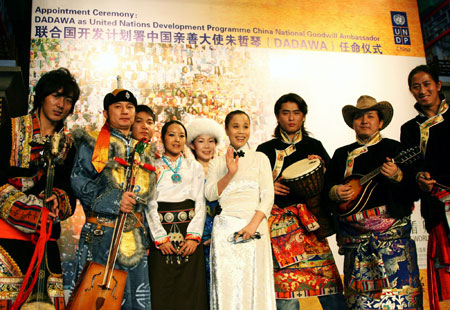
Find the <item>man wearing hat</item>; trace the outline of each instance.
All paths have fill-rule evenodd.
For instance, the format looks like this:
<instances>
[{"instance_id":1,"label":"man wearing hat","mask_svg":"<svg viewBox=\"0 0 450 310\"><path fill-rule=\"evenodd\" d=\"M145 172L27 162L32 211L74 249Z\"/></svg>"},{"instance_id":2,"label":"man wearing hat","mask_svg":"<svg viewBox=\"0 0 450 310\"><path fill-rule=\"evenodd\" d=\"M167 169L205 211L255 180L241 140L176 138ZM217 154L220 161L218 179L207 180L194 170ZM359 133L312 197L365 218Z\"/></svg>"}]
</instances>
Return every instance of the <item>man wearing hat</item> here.
<instances>
[{"instance_id":1,"label":"man wearing hat","mask_svg":"<svg viewBox=\"0 0 450 310\"><path fill-rule=\"evenodd\" d=\"M87 132L83 130L74 131L74 138L77 151L71 176L71 184L76 195L80 200L86 216L86 222L82 228L77 255L76 269L75 274L79 276L86 262L91 261L102 264L106 264L113 235L114 226L119 213L127 213L127 220L118 253L114 268L128 271L122 309L150 309L150 293L146 252L146 240L143 211L146 207L145 200L149 201L153 196L155 181L155 173L148 169L144 168L144 164L154 164L154 148L146 148L142 153L134 152L137 141L132 139L130 129L135 119L136 99L130 91L123 89L117 89L105 96L103 113L106 121L100 132ZM133 169L135 184L133 190L127 190L127 173L129 169L126 162L138 162L140 166ZM84 292L77 292L83 298ZM134 158L129 157L134 154Z\"/></svg>"},{"instance_id":2,"label":"man wearing hat","mask_svg":"<svg viewBox=\"0 0 450 310\"><path fill-rule=\"evenodd\" d=\"M332 157L325 176L325 189L329 195L339 227L338 236L339 252L344 255L344 293L348 309L422 309L422 293L418 269L415 243L410 237L411 228L410 215L414 204L408 191L412 178L392 160L401 161L398 157L401 148L399 142L381 136L380 131L388 126L393 116L393 109L390 103L385 101L379 102L369 96L361 96L358 100L356 106L346 105L342 111L346 124L356 132L356 142L337 149ZM373 178L364 177L374 170Z\"/></svg>"}]
</instances>

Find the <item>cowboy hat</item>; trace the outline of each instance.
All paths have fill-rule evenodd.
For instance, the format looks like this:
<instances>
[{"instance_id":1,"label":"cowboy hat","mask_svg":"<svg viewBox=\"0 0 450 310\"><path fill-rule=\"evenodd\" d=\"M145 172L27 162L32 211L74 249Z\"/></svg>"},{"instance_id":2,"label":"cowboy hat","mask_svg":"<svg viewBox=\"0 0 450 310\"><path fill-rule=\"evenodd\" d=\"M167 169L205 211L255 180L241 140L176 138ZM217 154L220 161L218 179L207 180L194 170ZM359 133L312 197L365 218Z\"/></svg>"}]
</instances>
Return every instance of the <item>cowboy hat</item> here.
<instances>
[{"instance_id":1,"label":"cowboy hat","mask_svg":"<svg viewBox=\"0 0 450 310\"><path fill-rule=\"evenodd\" d=\"M370 96L364 95L357 100L356 106L349 105L343 106L342 112L344 120L349 127L353 129L353 120L356 113L364 112L372 110L376 110L380 112L380 117L383 121L383 125L381 130L387 127L391 121L393 116L393 107L389 102L385 101L377 102L375 98Z\"/></svg>"}]
</instances>

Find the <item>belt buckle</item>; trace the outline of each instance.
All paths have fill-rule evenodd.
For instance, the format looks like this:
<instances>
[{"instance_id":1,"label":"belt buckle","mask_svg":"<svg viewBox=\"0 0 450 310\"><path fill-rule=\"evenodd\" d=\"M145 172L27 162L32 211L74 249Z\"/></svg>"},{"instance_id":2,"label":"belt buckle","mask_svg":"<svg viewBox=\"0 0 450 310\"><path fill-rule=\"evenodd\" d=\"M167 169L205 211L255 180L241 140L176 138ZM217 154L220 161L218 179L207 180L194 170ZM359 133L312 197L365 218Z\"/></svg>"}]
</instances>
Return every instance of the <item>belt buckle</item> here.
<instances>
[{"instance_id":1,"label":"belt buckle","mask_svg":"<svg viewBox=\"0 0 450 310\"><path fill-rule=\"evenodd\" d=\"M95 236L101 236L105 233L104 232L102 229L98 229L98 228L94 230L93 233Z\"/></svg>"},{"instance_id":2,"label":"belt buckle","mask_svg":"<svg viewBox=\"0 0 450 310\"><path fill-rule=\"evenodd\" d=\"M101 236L105 233L104 232L101 228L103 223L107 222L106 221L106 219L97 215L97 226L93 233L96 236Z\"/></svg>"}]
</instances>

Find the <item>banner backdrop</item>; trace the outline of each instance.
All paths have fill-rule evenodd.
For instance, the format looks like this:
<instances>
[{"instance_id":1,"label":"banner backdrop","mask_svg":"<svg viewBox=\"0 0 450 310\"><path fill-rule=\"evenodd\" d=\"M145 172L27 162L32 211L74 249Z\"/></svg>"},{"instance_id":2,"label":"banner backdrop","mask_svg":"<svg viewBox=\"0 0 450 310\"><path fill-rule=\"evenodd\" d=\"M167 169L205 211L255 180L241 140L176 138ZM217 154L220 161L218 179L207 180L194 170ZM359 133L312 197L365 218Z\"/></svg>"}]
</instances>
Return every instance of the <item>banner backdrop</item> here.
<instances>
[{"instance_id":1,"label":"banner backdrop","mask_svg":"<svg viewBox=\"0 0 450 310\"><path fill-rule=\"evenodd\" d=\"M412 68L425 62L421 31L416 1L402 0L297 1L204 0L177 1L115 0L105 1L33 0L30 83L31 89L43 73L58 67L67 67L76 77L82 91L73 115L68 121L69 129L80 127L98 130L104 121L101 113L105 94L116 88L119 75L123 86L135 94L140 104L150 105L157 115L157 130L165 120L176 118L186 123L198 117L212 118L222 123L226 114L231 110L240 109L247 111L252 119L251 147L271 138L276 122L273 112L273 105L280 96L289 92L296 92L305 99L309 107L306 123L306 129L322 142L331 156L336 148L354 141L354 133L343 121L341 110L345 104L355 104L358 97L365 94L391 103L395 111L392 123L381 134L398 140L401 125L415 115L413 108L414 100L408 91L407 76ZM62 240L64 266L69 270L83 216L81 211L71 219ZM413 217L413 238L417 241L420 267L425 269L426 245L427 237L417 209ZM334 237L330 241L338 264L342 271L342 258L337 254Z\"/></svg>"}]
</instances>

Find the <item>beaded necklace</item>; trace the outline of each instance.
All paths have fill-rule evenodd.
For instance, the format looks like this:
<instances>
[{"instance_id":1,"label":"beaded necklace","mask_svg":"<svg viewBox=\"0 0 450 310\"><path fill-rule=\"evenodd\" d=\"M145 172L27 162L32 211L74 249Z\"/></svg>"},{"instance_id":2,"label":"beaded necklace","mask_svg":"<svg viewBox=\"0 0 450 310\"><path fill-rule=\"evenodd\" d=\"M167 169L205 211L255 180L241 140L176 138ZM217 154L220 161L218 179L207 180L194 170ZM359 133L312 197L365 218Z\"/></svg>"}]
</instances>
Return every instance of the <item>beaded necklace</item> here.
<instances>
[{"instance_id":1,"label":"beaded necklace","mask_svg":"<svg viewBox=\"0 0 450 310\"><path fill-rule=\"evenodd\" d=\"M173 174L171 177L172 181L175 183L181 182L182 179L180 174L178 172L179 169L181 164L182 157L181 155L178 159L178 162L175 169L170 165L170 161L166 156L162 156L162 158L163 160L173 173Z\"/></svg>"}]
</instances>

